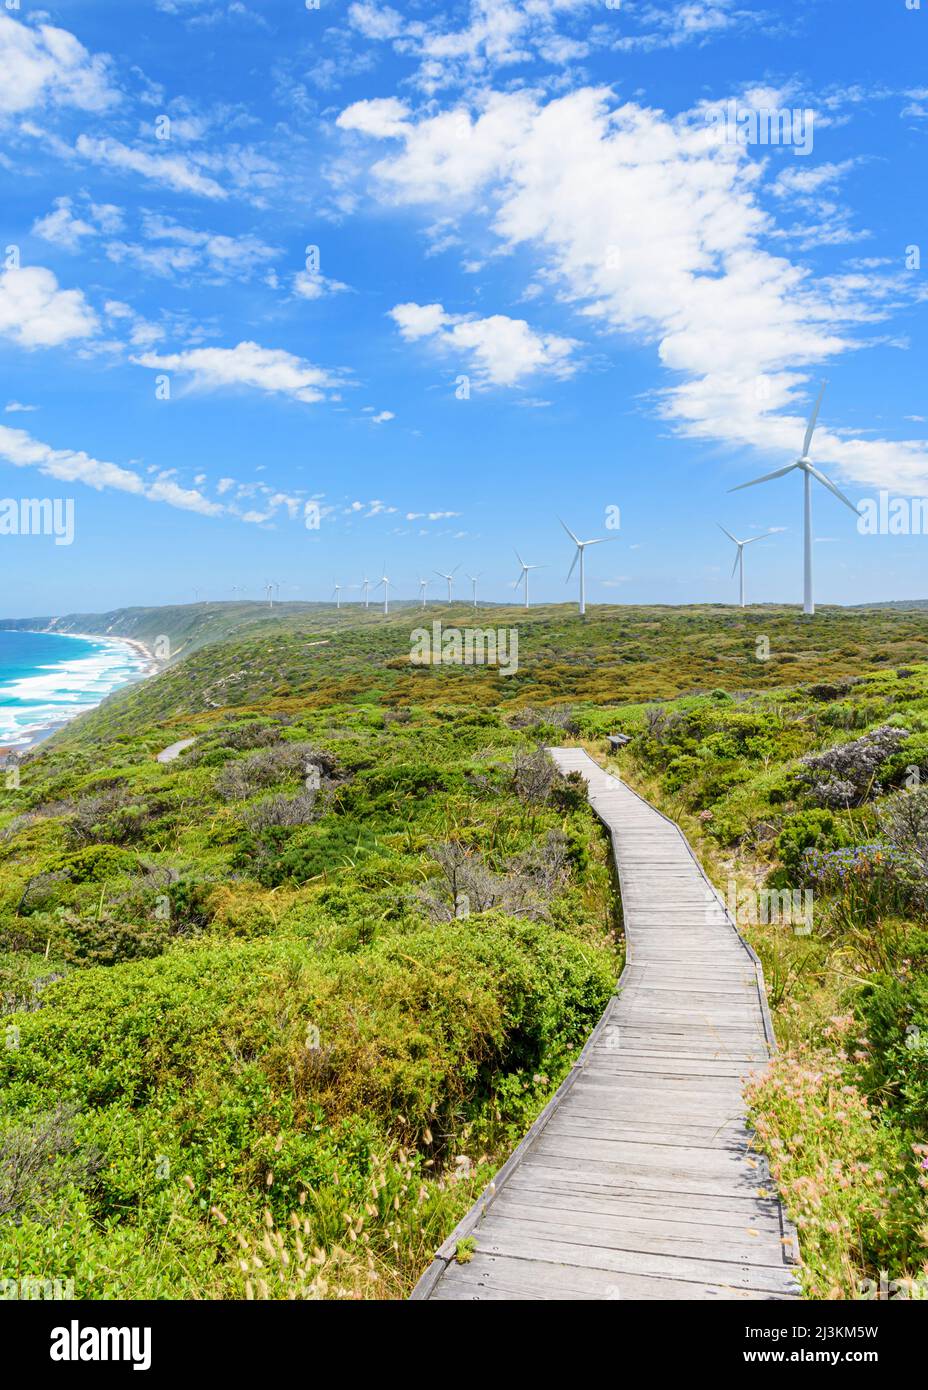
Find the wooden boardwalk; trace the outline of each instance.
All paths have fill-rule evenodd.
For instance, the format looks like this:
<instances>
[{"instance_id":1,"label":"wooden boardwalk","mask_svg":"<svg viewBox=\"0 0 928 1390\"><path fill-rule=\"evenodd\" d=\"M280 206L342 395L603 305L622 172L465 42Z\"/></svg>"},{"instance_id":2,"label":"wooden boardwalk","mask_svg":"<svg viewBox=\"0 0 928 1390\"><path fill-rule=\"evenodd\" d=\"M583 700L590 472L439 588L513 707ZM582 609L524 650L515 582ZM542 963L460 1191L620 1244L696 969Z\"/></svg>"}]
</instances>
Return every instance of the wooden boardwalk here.
<instances>
[{"instance_id":1,"label":"wooden boardwalk","mask_svg":"<svg viewBox=\"0 0 928 1390\"><path fill-rule=\"evenodd\" d=\"M591 805L610 830L621 887L628 958L615 995L562 1086L481 1198L442 1246L412 1293L412 1299L455 1300L576 1299L783 1299L796 1297L796 1242L769 1176L765 1159L752 1150L742 1093L744 1079L763 1068L775 1046L759 961L741 937L678 828L580 749L554 749L551 754L563 772L580 771L588 782ZM454 1259L459 1239L473 1237L477 1251L467 1264Z\"/></svg>"}]
</instances>

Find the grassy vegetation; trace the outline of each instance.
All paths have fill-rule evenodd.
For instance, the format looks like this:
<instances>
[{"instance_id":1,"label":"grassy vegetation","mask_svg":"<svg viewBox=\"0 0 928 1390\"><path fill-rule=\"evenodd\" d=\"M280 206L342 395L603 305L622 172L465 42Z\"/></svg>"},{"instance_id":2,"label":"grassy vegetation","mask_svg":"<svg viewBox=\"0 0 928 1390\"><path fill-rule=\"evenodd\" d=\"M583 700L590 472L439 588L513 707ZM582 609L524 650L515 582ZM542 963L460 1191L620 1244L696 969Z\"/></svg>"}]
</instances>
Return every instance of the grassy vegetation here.
<instances>
[{"instance_id":1,"label":"grassy vegetation","mask_svg":"<svg viewBox=\"0 0 928 1390\"><path fill-rule=\"evenodd\" d=\"M565 608L488 611L483 623L519 627L519 670L409 666L410 632L420 616L197 604L197 608L75 618L73 629L181 639L181 660L66 728L22 765L20 785L0 797L0 998L7 1045L0 1053L0 1274L74 1278L77 1297L401 1296L565 1073L614 986L622 951L606 844L579 787L537 753L541 743L584 742L601 757L606 730L633 734L616 768L684 825L720 887L813 890L816 904L810 936L776 923L741 923L763 960L782 1054L751 1096L758 1131L799 1228L809 1296L855 1296L866 1276L917 1277L928 1248L928 809L918 779L928 776L928 624L919 609L826 610L811 623L778 609L596 609L583 624ZM195 740L168 765L153 756L169 742ZM433 609L445 625L473 621L464 607Z\"/></svg>"}]
</instances>

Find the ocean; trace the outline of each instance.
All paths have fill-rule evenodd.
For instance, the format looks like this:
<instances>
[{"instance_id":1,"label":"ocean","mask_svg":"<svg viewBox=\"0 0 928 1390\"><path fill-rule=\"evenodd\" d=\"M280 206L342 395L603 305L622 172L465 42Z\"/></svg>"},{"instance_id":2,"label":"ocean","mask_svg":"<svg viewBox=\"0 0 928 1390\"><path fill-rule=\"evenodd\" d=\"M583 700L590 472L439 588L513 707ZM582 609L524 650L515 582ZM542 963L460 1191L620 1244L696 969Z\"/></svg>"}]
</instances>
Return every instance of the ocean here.
<instances>
[{"instance_id":1,"label":"ocean","mask_svg":"<svg viewBox=\"0 0 928 1390\"><path fill-rule=\"evenodd\" d=\"M93 707L117 688L143 677L151 667L139 651L122 640L102 637L77 637L53 633L18 631L0 631L0 748L24 748L53 730L56 726Z\"/></svg>"}]
</instances>

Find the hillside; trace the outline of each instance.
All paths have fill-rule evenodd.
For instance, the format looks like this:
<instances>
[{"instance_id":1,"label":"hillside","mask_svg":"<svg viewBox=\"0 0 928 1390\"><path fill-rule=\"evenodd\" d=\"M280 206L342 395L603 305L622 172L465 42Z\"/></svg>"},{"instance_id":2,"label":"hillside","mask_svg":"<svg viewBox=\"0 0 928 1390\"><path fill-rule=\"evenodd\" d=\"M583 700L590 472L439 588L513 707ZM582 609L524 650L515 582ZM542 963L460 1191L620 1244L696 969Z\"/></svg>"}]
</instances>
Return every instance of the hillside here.
<instances>
[{"instance_id":1,"label":"hillside","mask_svg":"<svg viewBox=\"0 0 928 1390\"><path fill-rule=\"evenodd\" d=\"M74 616L73 630L132 636L148 642L160 633L169 635L175 660L190 656L152 680L116 696L59 735L59 740L114 737L158 721L169 731L186 728L185 718L211 709L260 707L271 701L281 712L372 700L398 709L410 704L469 704L506 709L568 700L598 706L671 697L689 691L762 689L853 674L863 667L928 660L928 628L921 613L886 609L824 609L809 626L794 609L699 606L680 608L603 606L591 610L581 628L572 605L472 610L467 604L398 607L389 614L347 606L338 613L331 605L216 605L117 611L112 614ZM444 626L489 625L518 632L518 670L508 677L492 666L415 666L410 663L411 631L438 620Z\"/></svg>"},{"instance_id":2,"label":"hillside","mask_svg":"<svg viewBox=\"0 0 928 1390\"><path fill-rule=\"evenodd\" d=\"M213 620L226 632L76 721L23 761L20 786L0 793L0 991L10 1044L0 1058L0 1256L7 1271L75 1278L77 1297L401 1296L553 1090L609 997L622 962L621 930L606 840L575 781L556 775L539 744L580 743L606 762L604 733L622 728L633 740L610 765L684 824L764 962L782 1056L752 1099L758 1129L801 1235L808 1297L857 1296L869 1277L915 1278L926 1264L928 936L928 624L919 612L830 610L806 624L791 610L606 608L581 621L565 608L493 610L493 625L519 625L519 671L507 678L491 667L410 666L411 613L229 612L186 629L192 649ZM757 890L815 893L810 931L750 917ZM184 610L136 610L144 630L184 622ZM153 755L180 737L195 740L174 762L159 764ZM446 625L469 618L465 606L430 610Z\"/></svg>"}]
</instances>

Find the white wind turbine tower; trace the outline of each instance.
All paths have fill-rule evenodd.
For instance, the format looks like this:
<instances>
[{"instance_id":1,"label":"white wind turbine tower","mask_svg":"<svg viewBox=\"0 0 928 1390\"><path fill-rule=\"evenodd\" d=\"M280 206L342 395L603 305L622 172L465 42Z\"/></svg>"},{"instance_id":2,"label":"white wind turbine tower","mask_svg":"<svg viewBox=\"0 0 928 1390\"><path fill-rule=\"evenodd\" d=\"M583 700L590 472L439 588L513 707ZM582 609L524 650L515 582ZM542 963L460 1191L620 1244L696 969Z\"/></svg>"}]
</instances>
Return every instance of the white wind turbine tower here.
<instances>
[{"instance_id":1,"label":"white wind turbine tower","mask_svg":"<svg viewBox=\"0 0 928 1390\"><path fill-rule=\"evenodd\" d=\"M419 591L420 605L422 609L425 609L427 605L426 600L426 590L429 583L430 582L428 578L420 577L419 582Z\"/></svg>"},{"instance_id":2,"label":"white wind turbine tower","mask_svg":"<svg viewBox=\"0 0 928 1390\"><path fill-rule=\"evenodd\" d=\"M812 478L816 479L858 516L857 509L841 491L819 470L812 464L808 456L826 383L823 380L820 391L807 426L801 456L793 463L729 490L735 491L783 476L797 468L803 474L804 492L804 563L803 612L807 615L813 615L815 610L812 589Z\"/></svg>"},{"instance_id":3,"label":"white wind turbine tower","mask_svg":"<svg viewBox=\"0 0 928 1390\"><path fill-rule=\"evenodd\" d=\"M335 599L336 603L336 608L340 610L340 594L343 587L340 583L335 582L333 592L331 597Z\"/></svg>"},{"instance_id":4,"label":"white wind turbine tower","mask_svg":"<svg viewBox=\"0 0 928 1390\"><path fill-rule=\"evenodd\" d=\"M737 550L731 574L733 578L736 570L740 569L739 582L739 605L745 608L744 563L743 550L746 545L765 537L757 536L743 540L739 540L724 527L717 523L721 531L736 545Z\"/></svg>"},{"instance_id":5,"label":"white wind turbine tower","mask_svg":"<svg viewBox=\"0 0 928 1390\"><path fill-rule=\"evenodd\" d=\"M478 571L478 574L473 576L467 574L466 577L472 584L472 603L475 611L477 608L477 582L483 573Z\"/></svg>"},{"instance_id":6,"label":"white wind turbine tower","mask_svg":"<svg viewBox=\"0 0 928 1390\"><path fill-rule=\"evenodd\" d=\"M516 550L515 553L520 566L520 573L516 580L512 586L515 589L519 587L520 583L524 585L524 607L529 608L528 587L528 575L529 571L545 567L542 565L527 565Z\"/></svg>"},{"instance_id":7,"label":"white wind turbine tower","mask_svg":"<svg viewBox=\"0 0 928 1390\"><path fill-rule=\"evenodd\" d=\"M389 613L389 589L391 581L388 576L384 573L379 581L374 587L379 588L382 584L384 587L384 604L383 611L385 616ZM384 561L384 571L386 569Z\"/></svg>"},{"instance_id":8,"label":"white wind turbine tower","mask_svg":"<svg viewBox=\"0 0 928 1390\"><path fill-rule=\"evenodd\" d=\"M579 558L579 612L581 616L585 615L585 582L584 555L585 549L589 546L605 542L606 538L598 538L585 541L581 541L561 519L561 524L576 546L576 552L565 582L568 583Z\"/></svg>"},{"instance_id":9,"label":"white wind turbine tower","mask_svg":"<svg viewBox=\"0 0 928 1390\"><path fill-rule=\"evenodd\" d=\"M363 580L361 587L363 596L364 607L366 610L369 606L369 599L370 581L366 576Z\"/></svg>"},{"instance_id":10,"label":"white wind turbine tower","mask_svg":"<svg viewBox=\"0 0 928 1390\"><path fill-rule=\"evenodd\" d=\"M449 605L452 601L453 577L461 565L458 565L448 574L436 570L435 572L438 577L445 579L448 585L448 599Z\"/></svg>"}]
</instances>

